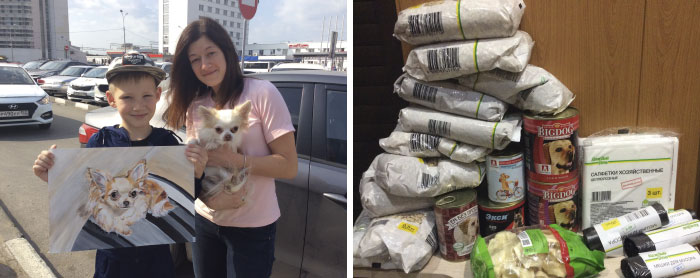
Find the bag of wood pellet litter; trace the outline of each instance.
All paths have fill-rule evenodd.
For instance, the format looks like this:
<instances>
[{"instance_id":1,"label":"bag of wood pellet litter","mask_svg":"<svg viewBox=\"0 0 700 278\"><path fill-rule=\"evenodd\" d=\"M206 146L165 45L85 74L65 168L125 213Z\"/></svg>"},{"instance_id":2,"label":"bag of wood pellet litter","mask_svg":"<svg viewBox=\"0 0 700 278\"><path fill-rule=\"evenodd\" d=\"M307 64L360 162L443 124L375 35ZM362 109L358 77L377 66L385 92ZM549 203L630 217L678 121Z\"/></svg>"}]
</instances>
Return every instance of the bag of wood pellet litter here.
<instances>
[{"instance_id":1,"label":"bag of wood pellet litter","mask_svg":"<svg viewBox=\"0 0 700 278\"><path fill-rule=\"evenodd\" d=\"M552 74L541 68L533 65L529 65L521 72L510 72L497 69L478 73L458 78L460 84L476 91L483 92L513 105L519 109L532 111L538 114L555 114L560 112L567 108L575 98L574 94Z\"/></svg>"},{"instance_id":2,"label":"bag of wood pellet litter","mask_svg":"<svg viewBox=\"0 0 700 278\"><path fill-rule=\"evenodd\" d=\"M410 45L421 45L439 42L485 38L508 37L513 35L518 29L523 14L525 10L525 4L520 0L504 0L500 1L486 0L469 0L453 1L439 1L429 2L405 9L398 14L398 18L394 28L394 36Z\"/></svg>"},{"instance_id":3,"label":"bag of wood pellet litter","mask_svg":"<svg viewBox=\"0 0 700 278\"><path fill-rule=\"evenodd\" d=\"M371 266L366 264L386 258L388 254L390 264L399 268L407 273L422 269L430 259L437 248L437 238L434 212L430 210L419 210L372 219L353 253L356 262L355 266ZM390 268L389 264L383 263L380 268Z\"/></svg>"},{"instance_id":4,"label":"bag of wood pellet litter","mask_svg":"<svg viewBox=\"0 0 700 278\"><path fill-rule=\"evenodd\" d=\"M484 238L479 235L472 250L470 261L471 269L475 278L506 278L517 277L521 278L532 277L542 278L567 277L590 277L594 276L604 269L604 252L588 249L579 235L555 224L547 226L533 226L518 228L508 231L502 231Z\"/></svg>"},{"instance_id":5,"label":"bag of wood pellet litter","mask_svg":"<svg viewBox=\"0 0 700 278\"><path fill-rule=\"evenodd\" d=\"M410 52L403 70L415 78L426 81L444 80L461 76L494 69L500 69L512 72L521 72L526 66L530 58L531 50L534 44L530 35L523 31L517 31L513 37L465 41L452 42L429 45L416 48Z\"/></svg>"},{"instance_id":6,"label":"bag of wood pellet litter","mask_svg":"<svg viewBox=\"0 0 700 278\"><path fill-rule=\"evenodd\" d=\"M479 146L475 146L428 134L418 133L410 133L399 131L393 131L388 138L379 139L379 144L386 152L399 155L418 157L438 157L445 156L453 160L465 163L470 163L475 161L482 162L485 160L485 156L491 152L491 149Z\"/></svg>"},{"instance_id":7,"label":"bag of wood pellet litter","mask_svg":"<svg viewBox=\"0 0 700 278\"><path fill-rule=\"evenodd\" d=\"M377 217L415 210L430 208L434 205L434 199L430 197L409 197L397 196L389 194L376 183L375 178L375 170L378 160L376 156L368 170L364 172L359 185L359 190L361 197L361 202L365 212L372 217Z\"/></svg>"},{"instance_id":8,"label":"bag of wood pellet litter","mask_svg":"<svg viewBox=\"0 0 700 278\"><path fill-rule=\"evenodd\" d=\"M499 122L490 122L478 120L456 115L449 114L415 106L410 106L401 110L399 116L397 130L408 132L426 133L443 137L469 144L493 149L502 150L511 142L520 142L522 116L518 113L508 114Z\"/></svg>"},{"instance_id":9,"label":"bag of wood pellet litter","mask_svg":"<svg viewBox=\"0 0 700 278\"><path fill-rule=\"evenodd\" d=\"M505 114L508 108L508 104L498 99L480 92L473 91L463 86L445 81L439 82L428 82L417 80L405 74L398 78L394 85L394 92L407 101L440 111L464 116L487 121L500 121Z\"/></svg>"},{"instance_id":10,"label":"bag of wood pellet litter","mask_svg":"<svg viewBox=\"0 0 700 278\"><path fill-rule=\"evenodd\" d=\"M377 156L377 163L375 171L375 180L377 184L387 191L388 194L409 197L432 197L463 188L469 188L478 186L484 178L485 170L483 163L468 163L468 164L457 162L448 159L428 158L423 159L384 153Z\"/></svg>"}]
</instances>

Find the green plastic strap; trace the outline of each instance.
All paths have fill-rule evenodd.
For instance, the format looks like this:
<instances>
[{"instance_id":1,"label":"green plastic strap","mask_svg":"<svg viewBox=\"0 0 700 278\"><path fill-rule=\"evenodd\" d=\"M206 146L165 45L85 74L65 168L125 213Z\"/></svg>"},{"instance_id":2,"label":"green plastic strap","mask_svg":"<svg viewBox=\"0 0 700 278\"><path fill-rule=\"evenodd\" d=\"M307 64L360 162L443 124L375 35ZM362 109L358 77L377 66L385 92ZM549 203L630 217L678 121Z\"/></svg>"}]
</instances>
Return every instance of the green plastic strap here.
<instances>
[{"instance_id":1,"label":"green plastic strap","mask_svg":"<svg viewBox=\"0 0 700 278\"><path fill-rule=\"evenodd\" d=\"M475 66L477 72L479 72L479 70L477 56L478 39L476 40L475 41L474 49L473 53L473 57Z\"/></svg>"},{"instance_id":2,"label":"green plastic strap","mask_svg":"<svg viewBox=\"0 0 700 278\"><path fill-rule=\"evenodd\" d=\"M477 105L476 113L475 118L478 119L478 118L479 112L478 114L480 107L480 103L481 105L484 95L482 92L482 96L481 96Z\"/></svg>"},{"instance_id":3,"label":"green plastic strap","mask_svg":"<svg viewBox=\"0 0 700 278\"><path fill-rule=\"evenodd\" d=\"M459 26L463 39L464 40L466 40L463 30L461 22L461 18L460 11L461 0L459 0L457 3L457 18Z\"/></svg>"},{"instance_id":4,"label":"green plastic strap","mask_svg":"<svg viewBox=\"0 0 700 278\"><path fill-rule=\"evenodd\" d=\"M449 155L447 156L451 156L456 149L456 148L458 144L455 142L451 149Z\"/></svg>"},{"instance_id":5,"label":"green plastic strap","mask_svg":"<svg viewBox=\"0 0 700 278\"><path fill-rule=\"evenodd\" d=\"M480 76L480 72L477 72L476 75L476 77L473 83L472 90L479 91L476 88L476 86Z\"/></svg>"},{"instance_id":6,"label":"green plastic strap","mask_svg":"<svg viewBox=\"0 0 700 278\"><path fill-rule=\"evenodd\" d=\"M495 132L496 128L499 123L500 122L496 122L493 128L492 133L492 149L495 149Z\"/></svg>"},{"instance_id":7,"label":"green plastic strap","mask_svg":"<svg viewBox=\"0 0 700 278\"><path fill-rule=\"evenodd\" d=\"M482 174L480 173L482 173L481 169L478 162L477 164L476 162L476 165L478 168L480 178Z\"/></svg>"}]
</instances>

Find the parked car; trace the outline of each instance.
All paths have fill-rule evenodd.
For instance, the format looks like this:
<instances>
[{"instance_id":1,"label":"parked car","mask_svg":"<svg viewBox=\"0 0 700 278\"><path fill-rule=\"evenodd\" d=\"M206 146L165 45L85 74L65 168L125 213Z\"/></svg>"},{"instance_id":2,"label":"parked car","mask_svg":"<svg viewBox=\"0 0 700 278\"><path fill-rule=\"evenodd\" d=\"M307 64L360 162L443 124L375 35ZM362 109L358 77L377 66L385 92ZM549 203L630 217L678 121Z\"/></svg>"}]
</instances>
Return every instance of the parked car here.
<instances>
[{"instance_id":1,"label":"parked car","mask_svg":"<svg viewBox=\"0 0 700 278\"><path fill-rule=\"evenodd\" d=\"M172 63L170 62L156 62L156 66L161 68L162 69L166 72L166 79L169 78L170 72L172 68Z\"/></svg>"},{"instance_id":2,"label":"parked car","mask_svg":"<svg viewBox=\"0 0 700 278\"><path fill-rule=\"evenodd\" d=\"M276 188L280 208L282 215L277 223L277 234L275 246L275 260L272 277L346 277L346 219L347 211L346 200L347 186L346 182L347 148L347 76L344 72L308 71L290 72L251 74L251 77L268 80L278 88L287 104L295 130L296 147L298 154L298 175L292 180L277 179ZM90 111L86 114L85 123L79 128L79 139L82 147L86 144L90 136L102 127L121 123L120 118L115 108L107 107ZM161 117L167 105L166 96L168 92L169 79L160 84L164 91L157 106L155 115L151 121L151 126L164 127ZM182 138L186 138L183 126L174 132ZM174 247L174 254L180 253L182 247Z\"/></svg>"},{"instance_id":3,"label":"parked car","mask_svg":"<svg viewBox=\"0 0 700 278\"><path fill-rule=\"evenodd\" d=\"M25 69L18 65L10 64L0 64L0 126L38 125L42 129L49 129L53 119L52 106L49 100L49 96L35 83Z\"/></svg>"},{"instance_id":4,"label":"parked car","mask_svg":"<svg viewBox=\"0 0 700 278\"><path fill-rule=\"evenodd\" d=\"M275 62L269 61L247 61L243 63L243 67L242 70L256 73L265 72L269 72L272 67L275 66Z\"/></svg>"},{"instance_id":5,"label":"parked car","mask_svg":"<svg viewBox=\"0 0 700 278\"><path fill-rule=\"evenodd\" d=\"M271 72L282 71L288 71L309 70L326 70L323 66L315 64L301 63L281 63L276 65L270 69Z\"/></svg>"},{"instance_id":6,"label":"parked car","mask_svg":"<svg viewBox=\"0 0 700 278\"><path fill-rule=\"evenodd\" d=\"M37 69L42 65L50 61L51 60L37 60L33 61L30 61L22 65L22 67L26 70L32 70Z\"/></svg>"},{"instance_id":7,"label":"parked car","mask_svg":"<svg viewBox=\"0 0 700 278\"><path fill-rule=\"evenodd\" d=\"M70 82L67 91L67 99L74 101L81 101L85 99L92 101L94 100L96 93L99 89L97 83L104 79L105 85L106 83L105 75L109 66L99 66L92 69L84 74L80 77Z\"/></svg>"},{"instance_id":8,"label":"parked car","mask_svg":"<svg viewBox=\"0 0 700 278\"><path fill-rule=\"evenodd\" d=\"M27 70L31 76L36 82L39 78L43 78L55 75L59 73L68 67L72 66L87 65L84 63L76 61L64 60L57 61L50 61L42 65L37 69L31 70Z\"/></svg>"},{"instance_id":9,"label":"parked car","mask_svg":"<svg viewBox=\"0 0 700 278\"><path fill-rule=\"evenodd\" d=\"M53 96L57 94L66 95L70 82L78 78L88 71L95 67L91 66L70 66L59 73L59 74L44 78L37 79L37 82L44 91L48 94Z\"/></svg>"}]
</instances>

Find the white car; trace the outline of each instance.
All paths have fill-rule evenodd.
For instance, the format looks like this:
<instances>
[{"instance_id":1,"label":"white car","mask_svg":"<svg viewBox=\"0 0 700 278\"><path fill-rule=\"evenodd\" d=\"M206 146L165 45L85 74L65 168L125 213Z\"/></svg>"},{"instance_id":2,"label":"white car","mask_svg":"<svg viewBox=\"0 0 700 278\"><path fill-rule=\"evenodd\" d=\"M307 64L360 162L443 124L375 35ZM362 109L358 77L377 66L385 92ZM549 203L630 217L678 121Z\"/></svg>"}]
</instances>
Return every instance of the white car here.
<instances>
[{"instance_id":1,"label":"white car","mask_svg":"<svg viewBox=\"0 0 700 278\"><path fill-rule=\"evenodd\" d=\"M53 120L52 107L48 94L41 89L24 69L18 65L0 63L0 126L38 125L42 129L49 129Z\"/></svg>"},{"instance_id":2,"label":"white car","mask_svg":"<svg viewBox=\"0 0 700 278\"><path fill-rule=\"evenodd\" d=\"M287 71L308 70L326 70L323 66L315 64L301 63L282 63L276 65L270 69L270 72L283 71Z\"/></svg>"},{"instance_id":3,"label":"white car","mask_svg":"<svg viewBox=\"0 0 700 278\"><path fill-rule=\"evenodd\" d=\"M265 72L269 72L271 68L275 67L275 63L271 61L247 61L243 63L243 68L241 69L245 72L256 73Z\"/></svg>"},{"instance_id":4,"label":"white car","mask_svg":"<svg viewBox=\"0 0 700 278\"><path fill-rule=\"evenodd\" d=\"M70 85L67 90L67 99L74 101L80 101L84 99L91 101L95 99L96 94L99 89L97 85L99 83L101 84L102 79L105 79L103 84L106 84L105 74L108 68L107 66L100 66L94 68L86 73L81 77L70 82Z\"/></svg>"}]
</instances>

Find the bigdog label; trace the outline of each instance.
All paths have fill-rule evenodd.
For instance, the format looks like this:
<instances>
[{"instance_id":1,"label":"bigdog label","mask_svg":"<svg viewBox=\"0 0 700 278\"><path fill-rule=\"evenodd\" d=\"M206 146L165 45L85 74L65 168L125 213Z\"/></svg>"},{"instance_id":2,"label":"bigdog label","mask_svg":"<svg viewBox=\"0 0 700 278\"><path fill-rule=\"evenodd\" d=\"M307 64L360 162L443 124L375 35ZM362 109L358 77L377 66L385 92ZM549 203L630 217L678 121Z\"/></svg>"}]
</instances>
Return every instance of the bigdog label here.
<instances>
[{"instance_id":1,"label":"bigdog label","mask_svg":"<svg viewBox=\"0 0 700 278\"><path fill-rule=\"evenodd\" d=\"M575 108L569 107L561 113L554 116L543 116L526 114L523 118L523 140L525 151L525 162L528 173L528 178L539 182L552 183L559 183L568 181L578 176L578 171L576 163L577 153L579 119L578 112Z\"/></svg>"},{"instance_id":2,"label":"bigdog label","mask_svg":"<svg viewBox=\"0 0 700 278\"><path fill-rule=\"evenodd\" d=\"M542 224L547 225L556 223L565 228L575 232L580 230L580 202L578 197L579 191L579 181L577 178L567 182L556 184L549 184L536 182L532 180L528 180L528 204L530 225Z\"/></svg>"}]
</instances>

